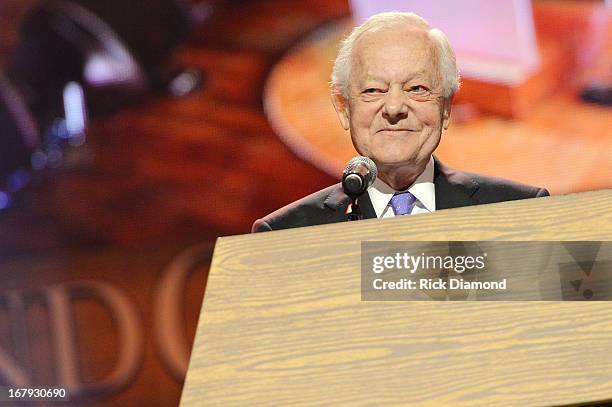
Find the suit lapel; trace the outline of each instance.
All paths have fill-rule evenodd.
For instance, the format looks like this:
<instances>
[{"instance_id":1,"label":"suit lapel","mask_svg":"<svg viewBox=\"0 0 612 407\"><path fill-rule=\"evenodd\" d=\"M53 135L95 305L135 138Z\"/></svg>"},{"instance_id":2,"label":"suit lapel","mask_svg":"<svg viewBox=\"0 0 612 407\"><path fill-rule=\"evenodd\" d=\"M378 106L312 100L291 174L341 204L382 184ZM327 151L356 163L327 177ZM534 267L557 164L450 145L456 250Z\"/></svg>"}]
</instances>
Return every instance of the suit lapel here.
<instances>
[{"instance_id":1,"label":"suit lapel","mask_svg":"<svg viewBox=\"0 0 612 407\"><path fill-rule=\"evenodd\" d=\"M456 171L446 167L434 156L434 180L436 200L436 210L447 209L472 205L480 203L472 197L479 187L478 183L466 173Z\"/></svg>"},{"instance_id":2,"label":"suit lapel","mask_svg":"<svg viewBox=\"0 0 612 407\"><path fill-rule=\"evenodd\" d=\"M351 199L343 191L341 184L338 184L324 201L324 205L338 214L344 219L346 218L346 211ZM367 191L358 198L358 202L364 219L369 219L377 217Z\"/></svg>"},{"instance_id":3,"label":"suit lapel","mask_svg":"<svg viewBox=\"0 0 612 407\"><path fill-rule=\"evenodd\" d=\"M365 192L358 199L358 205L359 205L364 219L372 219L377 217L369 196L369 193Z\"/></svg>"}]
</instances>

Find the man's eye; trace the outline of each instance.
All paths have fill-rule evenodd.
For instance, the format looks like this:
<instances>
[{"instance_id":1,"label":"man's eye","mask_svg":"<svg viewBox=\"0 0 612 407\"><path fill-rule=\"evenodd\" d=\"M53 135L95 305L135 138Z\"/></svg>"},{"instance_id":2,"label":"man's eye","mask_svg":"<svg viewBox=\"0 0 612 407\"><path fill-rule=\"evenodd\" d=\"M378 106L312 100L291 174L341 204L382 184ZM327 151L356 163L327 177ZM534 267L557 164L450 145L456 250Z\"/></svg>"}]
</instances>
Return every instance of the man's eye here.
<instances>
[{"instance_id":1,"label":"man's eye","mask_svg":"<svg viewBox=\"0 0 612 407\"><path fill-rule=\"evenodd\" d=\"M368 88L364 90L363 93L378 93L383 91L377 88Z\"/></svg>"},{"instance_id":2,"label":"man's eye","mask_svg":"<svg viewBox=\"0 0 612 407\"><path fill-rule=\"evenodd\" d=\"M428 89L425 87L421 85L413 85L415 86L411 86L409 89L411 92L420 93L426 92Z\"/></svg>"}]
</instances>

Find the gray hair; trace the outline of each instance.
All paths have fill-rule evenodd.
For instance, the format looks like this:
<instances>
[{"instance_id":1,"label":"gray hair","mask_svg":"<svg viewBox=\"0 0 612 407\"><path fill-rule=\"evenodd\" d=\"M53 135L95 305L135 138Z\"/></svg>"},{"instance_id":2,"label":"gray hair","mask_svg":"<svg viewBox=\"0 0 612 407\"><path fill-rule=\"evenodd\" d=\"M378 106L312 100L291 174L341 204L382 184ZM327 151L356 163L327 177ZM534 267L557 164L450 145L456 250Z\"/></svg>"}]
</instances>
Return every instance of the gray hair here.
<instances>
[{"instance_id":1,"label":"gray hair","mask_svg":"<svg viewBox=\"0 0 612 407\"><path fill-rule=\"evenodd\" d=\"M446 35L441 31L431 27L426 20L414 13L402 12L386 12L372 15L362 24L354 28L350 34L342 41L333 68L331 79L331 85L338 88L344 96L348 98L348 87L353 47L360 36L368 31L373 31L399 24L423 29L428 32L429 36L438 48L440 72L442 79L443 93L446 98L453 96L459 88L459 73L456 66L456 58Z\"/></svg>"}]
</instances>

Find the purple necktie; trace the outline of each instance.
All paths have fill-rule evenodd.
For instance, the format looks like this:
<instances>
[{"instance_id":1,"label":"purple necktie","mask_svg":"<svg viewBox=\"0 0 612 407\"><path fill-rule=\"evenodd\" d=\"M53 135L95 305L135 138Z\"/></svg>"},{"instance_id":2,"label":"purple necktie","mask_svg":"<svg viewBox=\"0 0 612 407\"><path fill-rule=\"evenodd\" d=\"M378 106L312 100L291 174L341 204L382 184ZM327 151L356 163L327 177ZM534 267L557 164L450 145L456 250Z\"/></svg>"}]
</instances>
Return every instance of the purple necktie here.
<instances>
[{"instance_id":1,"label":"purple necktie","mask_svg":"<svg viewBox=\"0 0 612 407\"><path fill-rule=\"evenodd\" d=\"M396 216L400 216L410 214L415 204L417 199L413 194L408 191L397 193L391 198L390 202Z\"/></svg>"}]
</instances>

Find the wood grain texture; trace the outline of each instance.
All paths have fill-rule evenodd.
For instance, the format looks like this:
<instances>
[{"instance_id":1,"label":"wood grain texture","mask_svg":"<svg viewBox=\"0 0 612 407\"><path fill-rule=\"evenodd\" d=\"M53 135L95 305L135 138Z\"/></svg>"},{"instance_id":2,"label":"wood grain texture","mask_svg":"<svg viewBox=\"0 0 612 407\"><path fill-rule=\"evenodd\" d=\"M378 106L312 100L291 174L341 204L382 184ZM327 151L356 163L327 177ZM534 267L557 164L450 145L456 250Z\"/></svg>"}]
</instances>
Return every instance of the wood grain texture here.
<instances>
[{"instance_id":1,"label":"wood grain texture","mask_svg":"<svg viewBox=\"0 0 612 407\"><path fill-rule=\"evenodd\" d=\"M612 303L602 302L360 302L360 240L609 240L612 236L612 190L601 191L456 209L399 219L374 220L220 238L217 243L181 406L265 405L269 406L344 405L351 406L382 405L529 406L560 405L612 398Z\"/></svg>"}]
</instances>

